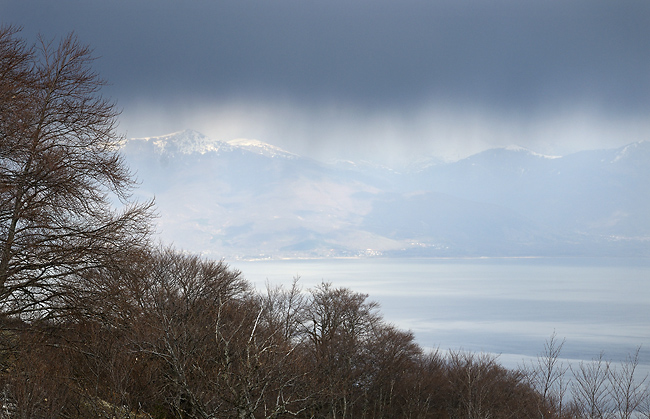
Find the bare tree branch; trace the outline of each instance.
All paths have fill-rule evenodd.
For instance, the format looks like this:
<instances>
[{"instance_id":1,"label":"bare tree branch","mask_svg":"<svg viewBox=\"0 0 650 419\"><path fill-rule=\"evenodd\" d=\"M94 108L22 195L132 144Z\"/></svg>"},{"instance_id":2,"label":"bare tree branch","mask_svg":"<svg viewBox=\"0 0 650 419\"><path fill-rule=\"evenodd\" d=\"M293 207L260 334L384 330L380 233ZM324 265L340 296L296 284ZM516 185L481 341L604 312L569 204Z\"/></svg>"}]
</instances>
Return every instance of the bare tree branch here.
<instances>
[{"instance_id":1,"label":"bare tree branch","mask_svg":"<svg viewBox=\"0 0 650 419\"><path fill-rule=\"evenodd\" d=\"M89 48L80 44L72 34L56 44L40 39L38 45L29 48L16 37L17 29L9 27L0 29L0 155L0 305L6 314L51 315L53 306L58 309L75 282L81 280L85 271L111 268L115 261L147 243L151 232L152 202L137 204L128 201L134 180L117 149L122 139L115 132L117 111L114 105L101 97L100 90L104 83L91 69L93 58ZM116 199L127 205L121 210L112 209L112 204Z\"/></svg>"}]
</instances>

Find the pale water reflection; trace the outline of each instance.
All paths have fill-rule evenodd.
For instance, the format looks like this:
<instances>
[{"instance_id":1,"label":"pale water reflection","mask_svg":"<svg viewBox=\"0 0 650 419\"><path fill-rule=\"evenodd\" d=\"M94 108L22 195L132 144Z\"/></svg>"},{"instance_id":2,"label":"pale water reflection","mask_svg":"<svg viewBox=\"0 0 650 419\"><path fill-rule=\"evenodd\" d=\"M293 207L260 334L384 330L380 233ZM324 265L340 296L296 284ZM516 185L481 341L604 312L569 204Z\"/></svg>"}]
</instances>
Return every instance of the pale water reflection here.
<instances>
[{"instance_id":1,"label":"pale water reflection","mask_svg":"<svg viewBox=\"0 0 650 419\"><path fill-rule=\"evenodd\" d=\"M324 281L365 293L381 304L381 311L387 321L414 332L418 343L427 348L462 349L502 354L502 361L506 363L516 362L526 356L534 356L541 351L545 340L555 331L560 338L566 338L563 357L589 360L603 350L609 359L619 361L642 344L641 361L647 369L650 363L650 260L627 259L467 259L422 260L402 259L345 259L341 260L311 260L231 262L231 266L240 270L259 289L264 289L265 283L290 285L293 276L300 276L300 283L306 289Z\"/></svg>"}]
</instances>

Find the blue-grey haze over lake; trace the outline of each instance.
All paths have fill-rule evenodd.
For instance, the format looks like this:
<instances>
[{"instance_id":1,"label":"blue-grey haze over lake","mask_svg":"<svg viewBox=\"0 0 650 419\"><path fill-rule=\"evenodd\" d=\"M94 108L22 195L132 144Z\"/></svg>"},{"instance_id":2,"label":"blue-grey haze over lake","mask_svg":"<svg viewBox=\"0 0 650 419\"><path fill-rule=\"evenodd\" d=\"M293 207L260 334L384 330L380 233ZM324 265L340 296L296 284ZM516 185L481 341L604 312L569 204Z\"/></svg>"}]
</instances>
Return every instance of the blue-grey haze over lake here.
<instances>
[{"instance_id":1,"label":"blue-grey haze over lake","mask_svg":"<svg viewBox=\"0 0 650 419\"><path fill-rule=\"evenodd\" d=\"M650 261L637 259L542 258L534 259L491 258L487 259L381 259L236 261L231 263L261 290L265 290L266 284L290 286L293 276L299 276L304 291L323 281L369 295L369 299L379 302L386 320L414 332L417 342L425 348L462 349L500 354L500 361L514 367L526 357L534 357L542 351L545 340L554 332L566 341L562 356L571 359L590 360L604 350L607 359L620 361L642 345L641 362L647 371L650 367Z\"/></svg>"}]
</instances>

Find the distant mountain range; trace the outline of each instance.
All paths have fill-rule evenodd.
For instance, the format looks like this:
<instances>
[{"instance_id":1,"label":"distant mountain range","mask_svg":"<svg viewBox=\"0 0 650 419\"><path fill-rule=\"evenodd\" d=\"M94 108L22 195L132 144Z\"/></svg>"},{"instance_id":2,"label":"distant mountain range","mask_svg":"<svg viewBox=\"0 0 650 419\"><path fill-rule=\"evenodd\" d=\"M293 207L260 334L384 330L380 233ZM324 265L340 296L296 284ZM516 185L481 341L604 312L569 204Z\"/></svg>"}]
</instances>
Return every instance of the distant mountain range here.
<instances>
[{"instance_id":1,"label":"distant mountain range","mask_svg":"<svg viewBox=\"0 0 650 419\"><path fill-rule=\"evenodd\" d=\"M136 194L143 198L155 196L160 216L158 226L164 242L173 242L177 247L219 258L259 258L382 257L577 256L650 257L650 142L639 142L617 149L585 151L561 157L542 156L520 147L492 149L452 163L432 161L401 173L374 164L345 161L325 164L255 140L214 141L197 132L190 130L159 137L132 139L125 141L123 154L141 182Z\"/></svg>"}]
</instances>

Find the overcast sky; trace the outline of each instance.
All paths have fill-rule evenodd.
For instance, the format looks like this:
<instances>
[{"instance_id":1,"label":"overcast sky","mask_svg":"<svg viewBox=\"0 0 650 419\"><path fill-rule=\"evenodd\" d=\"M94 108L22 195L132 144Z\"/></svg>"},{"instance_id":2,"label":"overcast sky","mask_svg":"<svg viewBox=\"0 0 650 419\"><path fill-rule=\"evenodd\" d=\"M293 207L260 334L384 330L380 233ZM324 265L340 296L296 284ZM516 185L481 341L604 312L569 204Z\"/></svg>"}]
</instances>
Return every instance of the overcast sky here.
<instances>
[{"instance_id":1,"label":"overcast sky","mask_svg":"<svg viewBox=\"0 0 650 419\"><path fill-rule=\"evenodd\" d=\"M192 127L217 140L255 138L289 150L325 159L335 157L378 159L389 163L431 154L449 158L458 158L489 147L516 144L547 154L562 154L586 148L612 147L650 138L650 1L644 0L243 0L172 1L0 0L0 23L22 25L22 36L33 41L38 33L53 39L73 31L99 56L94 68L112 84L103 91L121 107L120 132L129 137L155 136Z\"/></svg>"}]
</instances>

